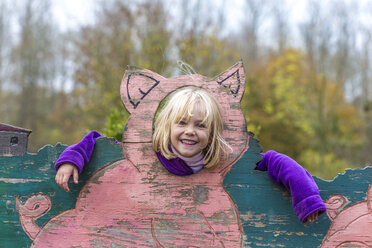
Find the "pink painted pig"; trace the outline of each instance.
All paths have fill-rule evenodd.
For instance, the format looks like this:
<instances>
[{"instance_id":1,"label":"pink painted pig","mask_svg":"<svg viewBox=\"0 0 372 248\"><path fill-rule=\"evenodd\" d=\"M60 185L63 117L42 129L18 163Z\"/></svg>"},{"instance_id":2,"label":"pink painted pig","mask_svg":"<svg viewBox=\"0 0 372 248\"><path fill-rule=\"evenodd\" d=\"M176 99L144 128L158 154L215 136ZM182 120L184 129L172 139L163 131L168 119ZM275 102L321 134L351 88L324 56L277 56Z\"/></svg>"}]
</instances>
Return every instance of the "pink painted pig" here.
<instances>
[{"instance_id":1,"label":"pink painted pig","mask_svg":"<svg viewBox=\"0 0 372 248\"><path fill-rule=\"evenodd\" d=\"M235 204L222 186L224 176L235 162L248 148L248 138L244 116L239 103L245 88L245 76L243 67L241 62L212 80L199 75L188 75L168 79L147 70L127 70L121 84L121 94L124 105L131 114L123 134L123 146L124 159L111 163L95 173L80 192L75 208L61 213L50 220L38 233L34 234L32 247L204 247L243 247L243 232ZM204 88L214 95L220 104L224 119L224 136L233 149L227 159L212 169L205 169L191 176L181 177L170 174L163 168L151 146L153 119L161 100L177 88L192 85Z\"/></svg>"},{"instance_id":2,"label":"pink painted pig","mask_svg":"<svg viewBox=\"0 0 372 248\"><path fill-rule=\"evenodd\" d=\"M345 197L339 195L333 196L326 201L327 209L327 213L332 222L329 230L321 246L325 248L330 247L359 247L368 248L372 247L372 185L371 183L367 195L367 200L355 204L341 211L340 210L346 205L347 201Z\"/></svg>"}]
</instances>

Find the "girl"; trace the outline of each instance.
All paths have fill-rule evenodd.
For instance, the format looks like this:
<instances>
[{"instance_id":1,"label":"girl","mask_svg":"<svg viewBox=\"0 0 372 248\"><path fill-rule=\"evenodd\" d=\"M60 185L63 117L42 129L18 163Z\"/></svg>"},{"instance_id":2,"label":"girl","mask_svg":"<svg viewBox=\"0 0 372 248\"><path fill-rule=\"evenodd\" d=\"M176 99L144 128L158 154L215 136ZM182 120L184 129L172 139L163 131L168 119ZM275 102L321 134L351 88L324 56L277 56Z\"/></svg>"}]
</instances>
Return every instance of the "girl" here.
<instances>
[{"instance_id":1,"label":"girl","mask_svg":"<svg viewBox=\"0 0 372 248\"><path fill-rule=\"evenodd\" d=\"M163 109L155 121L155 128L153 136L153 147L160 161L169 172L180 176L192 175L205 168L210 168L216 165L231 148L222 136L222 118L218 103L215 98L205 90L197 87L184 87L171 94ZM295 212L302 222L313 222L321 213L325 212L326 208L319 194L318 188L311 175L295 161L284 155L273 151L262 154L263 158L257 165L256 170L268 171L269 176L277 183L285 186L291 193ZM69 191L68 181L71 176L76 184L78 180L78 175L89 161L96 139L102 135L95 131L91 131L82 141L75 145L68 147L61 155L54 165L57 172L55 179L58 185L65 191Z\"/></svg>"}]
</instances>

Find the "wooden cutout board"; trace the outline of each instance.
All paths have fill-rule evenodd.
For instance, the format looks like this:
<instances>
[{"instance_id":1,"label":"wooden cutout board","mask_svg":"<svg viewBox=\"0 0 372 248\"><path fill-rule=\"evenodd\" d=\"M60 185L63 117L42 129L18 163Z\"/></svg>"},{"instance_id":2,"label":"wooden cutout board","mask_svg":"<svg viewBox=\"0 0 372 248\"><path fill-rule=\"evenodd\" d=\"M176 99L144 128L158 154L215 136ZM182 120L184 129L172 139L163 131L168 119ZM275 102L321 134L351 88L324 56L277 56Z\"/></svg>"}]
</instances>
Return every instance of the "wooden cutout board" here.
<instances>
[{"instance_id":1,"label":"wooden cutout board","mask_svg":"<svg viewBox=\"0 0 372 248\"><path fill-rule=\"evenodd\" d=\"M66 193L55 184L53 164L65 147L59 144L54 147L48 145L35 154L13 157L0 157L0 182L1 206L0 247L6 247L164 247L319 247L372 247L372 191L370 187L372 175L371 168L351 170L331 181L324 181L316 178L322 198L327 201L328 212L320 217L315 223L301 224L293 212L289 193L282 187L274 184L265 172L255 171L254 167L259 160L260 147L257 140L248 136L243 114L239 104L244 90L244 71L241 62L212 80L196 75L167 79L147 70L128 70L122 80L121 93L123 101L131 115L123 134L123 144L116 144L113 139L100 138L94 150L91 161L84 170L78 185L71 185L71 193ZM187 84L205 88L217 97L225 119L224 134L234 149L227 160L215 167L187 177L180 177L169 174L158 161L151 147L152 120L160 101L172 91Z\"/></svg>"}]
</instances>

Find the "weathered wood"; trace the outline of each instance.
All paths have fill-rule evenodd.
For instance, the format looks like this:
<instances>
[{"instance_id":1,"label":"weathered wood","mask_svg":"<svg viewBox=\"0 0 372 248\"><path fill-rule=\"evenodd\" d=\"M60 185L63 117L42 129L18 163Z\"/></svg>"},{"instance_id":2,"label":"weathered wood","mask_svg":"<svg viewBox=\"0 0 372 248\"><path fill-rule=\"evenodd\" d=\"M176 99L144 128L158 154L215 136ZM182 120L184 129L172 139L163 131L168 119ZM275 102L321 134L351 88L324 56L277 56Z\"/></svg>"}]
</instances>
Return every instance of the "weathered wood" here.
<instances>
[{"instance_id":1,"label":"weathered wood","mask_svg":"<svg viewBox=\"0 0 372 248\"><path fill-rule=\"evenodd\" d=\"M74 208L78 196L81 189L92 175L106 164L122 158L122 150L120 144L115 144L114 139L99 139L92 155L92 159L84 171L80 176L79 184L70 184L70 193L67 193L58 187L54 180L55 174L54 163L66 146L59 144L52 146L48 145L39 150L38 154L32 154L28 153L24 156L4 157L0 157L0 247L26 247L30 246L32 239L28 237L22 226L20 219L20 215L16 206L16 198L18 198L21 204L25 203L31 197L40 193L46 195L51 201L51 209L43 215L36 219L36 223L39 227L43 227L51 218L69 209ZM32 207L37 211L36 205Z\"/></svg>"},{"instance_id":2,"label":"weathered wood","mask_svg":"<svg viewBox=\"0 0 372 248\"><path fill-rule=\"evenodd\" d=\"M304 225L299 222L293 212L290 201L290 197L285 189L273 183L264 172L253 170L260 148L255 139L250 139L250 147L241 159L232 168L224 180L224 187L231 196L238 208L240 220L244 229L244 247L319 247L326 237L328 230L331 226L331 221L327 215L323 215L314 223ZM65 211L74 207L81 188L85 185L94 172L105 166L109 165L122 157L121 146L108 139L100 138L97 143L91 162L82 175L78 185L70 184L71 193L67 193L60 189L54 182L55 171L52 167L54 162L65 147L61 145L44 147L38 154L28 154L23 157L0 157L0 189L1 201L0 214L1 218L0 229L0 247L28 247L32 241L23 230L19 220L19 214L14 202L17 195L23 204L30 196L40 193L47 195L51 200L52 205L50 211L35 221L41 228L52 218ZM371 182L372 168L368 167L363 169L348 170L345 174L340 175L333 181L325 181L315 178L320 188L323 199L327 199L335 195L341 195L347 199L347 205L343 207L345 212L355 206L366 201L367 190ZM366 220L363 227L369 235L371 223ZM372 238L367 236L367 245ZM336 244L323 247L337 247ZM358 221L358 217L353 219Z\"/></svg>"},{"instance_id":3,"label":"weathered wood","mask_svg":"<svg viewBox=\"0 0 372 248\"><path fill-rule=\"evenodd\" d=\"M147 70L128 70L123 79L121 89L122 100L131 115L123 134L124 144L116 144L112 139L100 138L94 150L91 161L81 175L79 185L71 185L71 193L66 193L55 184L53 164L65 147L59 144L54 147L46 146L37 153L18 157L0 157L0 182L1 206L0 247L124 247L315 247L372 247L372 219L371 201L372 190L367 191L371 182L372 168L350 170L330 182L317 179L323 199L327 199L328 215L322 215L315 223L301 224L293 212L289 193L283 188L274 184L265 172L254 171L261 149L256 139L248 136L243 114L239 104L244 88L243 64L239 63L213 80L197 75L167 79ZM224 118L224 135L232 146L233 150L226 161L211 169L206 169L192 176L182 177L172 175L163 168L151 147L152 120L161 100L174 90L185 85L193 85L205 88L216 96L221 105Z\"/></svg>"},{"instance_id":4,"label":"weathered wood","mask_svg":"<svg viewBox=\"0 0 372 248\"><path fill-rule=\"evenodd\" d=\"M224 180L224 186L237 205L244 230L244 247L251 247L372 247L372 215L371 206L367 212L366 196L368 192L371 201L371 189L368 191L372 181L372 166L361 169L347 170L344 174L340 174L332 181L325 181L314 177L319 187L322 198L327 201L328 212L320 217L315 223L301 224L292 210L290 194L283 188L277 185L263 172L254 170L254 163L261 149L255 139L251 139L250 147L240 160L234 165ZM345 205L338 204L337 199L341 196L347 200ZM363 204L361 208L355 207ZM336 216L331 218L327 216Z\"/></svg>"},{"instance_id":5,"label":"weathered wood","mask_svg":"<svg viewBox=\"0 0 372 248\"><path fill-rule=\"evenodd\" d=\"M27 151L28 137L31 132L31 130L26 129L9 125L8 124L0 123L0 156L24 156Z\"/></svg>"},{"instance_id":6,"label":"weathered wood","mask_svg":"<svg viewBox=\"0 0 372 248\"><path fill-rule=\"evenodd\" d=\"M239 63L212 81L199 75L193 75L167 79L147 70L127 72L123 79L121 91L124 103L131 115L126 125L123 137L124 141L123 148L124 158L94 174L81 191L74 209L68 210L53 218L40 230L27 222L27 230L36 247L52 246L63 242L68 247L79 244L86 247L95 245L100 246L112 245L117 246L158 247L187 247L192 239L193 246L216 247L242 247L242 228L238 218L236 206L222 186L223 176L247 148L248 137L246 132L244 115L239 105L244 87L244 71L241 63ZM160 163L151 146L152 122L160 102L166 95L180 87L191 85L205 88L219 100L224 118L224 129L223 134L230 143L232 148L227 159L211 169L204 170L192 176L182 177L171 175Z\"/></svg>"}]
</instances>

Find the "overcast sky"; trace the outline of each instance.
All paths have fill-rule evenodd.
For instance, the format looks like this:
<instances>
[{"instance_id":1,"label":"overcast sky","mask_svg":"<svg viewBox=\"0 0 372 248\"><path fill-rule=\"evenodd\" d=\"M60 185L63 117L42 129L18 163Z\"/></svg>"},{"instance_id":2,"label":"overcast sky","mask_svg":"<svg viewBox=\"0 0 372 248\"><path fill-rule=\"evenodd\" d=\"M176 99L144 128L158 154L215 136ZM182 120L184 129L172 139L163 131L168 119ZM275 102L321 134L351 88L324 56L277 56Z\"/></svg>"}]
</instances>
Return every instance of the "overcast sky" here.
<instances>
[{"instance_id":1,"label":"overcast sky","mask_svg":"<svg viewBox=\"0 0 372 248\"><path fill-rule=\"evenodd\" d=\"M85 24L93 22L95 13L95 0L52 0L54 15L62 31L72 28L73 29L77 27L81 24ZM306 20L308 11L307 6L308 0L275 0L282 5L285 1L289 14L289 21L291 28L296 28L299 23ZM239 27L244 15L241 10L247 0L224 0L226 8L229 12L226 19L226 27L231 31L235 31L233 27ZM366 24L367 27L371 25L372 21L372 0L343 0L351 7L354 3L360 5L360 9L354 19L354 21L360 22ZM318 1L325 6L330 3L337 4L337 0L314 0ZM213 0L216 6L224 1L220 0ZM265 27L261 27L261 32L266 33ZM297 40L296 33L292 33L294 39ZM170 0L171 2L176 0Z\"/></svg>"},{"instance_id":2,"label":"overcast sky","mask_svg":"<svg viewBox=\"0 0 372 248\"><path fill-rule=\"evenodd\" d=\"M88 23L92 21L94 17L94 8L91 0L53 0L52 4L53 6L53 11L54 15L60 26L63 31L70 28L73 28L81 24Z\"/></svg>"},{"instance_id":3,"label":"overcast sky","mask_svg":"<svg viewBox=\"0 0 372 248\"><path fill-rule=\"evenodd\" d=\"M53 9L54 15L58 21L61 26L62 30L69 28L73 28L80 24L87 23L91 22L94 18L94 0L53 0ZM239 22L239 18L243 18L243 13L240 12L241 7L244 3L245 0L228 0L226 5L230 3L228 10L232 13L229 15L234 17L228 20L232 22L231 26L235 26L235 22ZM293 20L299 20L303 18L306 6L306 0L284 0L287 1L291 9L294 9L291 14Z\"/></svg>"}]
</instances>

